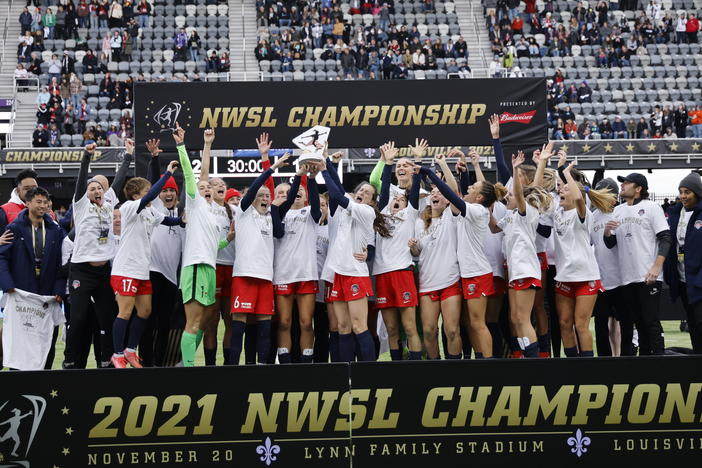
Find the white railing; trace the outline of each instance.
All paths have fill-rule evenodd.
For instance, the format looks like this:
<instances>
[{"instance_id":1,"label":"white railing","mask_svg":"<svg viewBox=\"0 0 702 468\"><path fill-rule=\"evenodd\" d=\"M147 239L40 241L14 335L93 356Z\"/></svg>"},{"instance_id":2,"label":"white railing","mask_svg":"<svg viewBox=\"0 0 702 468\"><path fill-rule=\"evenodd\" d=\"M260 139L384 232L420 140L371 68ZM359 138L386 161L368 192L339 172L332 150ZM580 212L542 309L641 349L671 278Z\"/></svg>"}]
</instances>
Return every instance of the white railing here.
<instances>
[{"instance_id":1,"label":"white railing","mask_svg":"<svg viewBox=\"0 0 702 468\"><path fill-rule=\"evenodd\" d=\"M2 50L2 54L0 58L0 63L5 63L5 49L8 43L7 41L8 27L8 22L10 18L10 14L13 0L7 0L6 16L5 20L3 24L3 33Z\"/></svg>"}]
</instances>

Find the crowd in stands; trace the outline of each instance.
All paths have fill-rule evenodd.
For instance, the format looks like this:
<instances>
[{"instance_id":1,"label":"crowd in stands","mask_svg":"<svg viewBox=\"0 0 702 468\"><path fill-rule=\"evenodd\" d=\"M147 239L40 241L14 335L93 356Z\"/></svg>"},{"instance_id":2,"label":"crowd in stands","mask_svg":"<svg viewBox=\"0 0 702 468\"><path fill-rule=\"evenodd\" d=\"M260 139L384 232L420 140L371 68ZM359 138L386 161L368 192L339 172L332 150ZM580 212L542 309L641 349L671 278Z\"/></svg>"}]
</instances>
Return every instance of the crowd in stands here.
<instances>
[{"instance_id":1,"label":"crowd in stands","mask_svg":"<svg viewBox=\"0 0 702 468\"><path fill-rule=\"evenodd\" d=\"M200 73L228 72L231 63L227 51L210 50L209 55L203 40L195 28L177 28L172 39L173 62L190 61L203 65L188 76L176 78L145 74L130 66L126 70L127 79L117 80L110 72L115 64L134 61L134 52L147 47L141 43L145 31L153 26L154 0L28 0L27 6L20 15L21 34L18 39L17 66L14 75L20 90L36 84L38 78L43 85L37 98L37 128L33 135L33 145L38 147L76 145L84 144L72 136L81 134L85 140L96 140L101 146L122 145L125 139L132 136L133 123L132 114L134 81L200 80ZM99 85L98 93L89 93L91 86L83 82L83 74L92 74ZM60 48L67 47L61 52L53 53L48 61L46 51L56 52L55 41L62 41ZM109 119L102 119L103 124L97 123L98 111L109 112ZM196 5L196 0L176 0L175 4ZM218 5L223 0L205 0L205 5ZM91 96L100 100L91 105ZM74 41L75 46L69 46L67 41ZM93 47L89 45L91 36Z\"/></svg>"},{"instance_id":2,"label":"crowd in stands","mask_svg":"<svg viewBox=\"0 0 702 468\"><path fill-rule=\"evenodd\" d=\"M308 50L319 51L313 57L326 61L331 60L340 62L340 72L336 79L404 79L408 77L408 70L430 70L445 69L447 73L470 77L470 69L467 64L468 46L463 37L445 42L438 38L432 40L420 31L422 24L403 25L394 22L396 12L393 0L357 0L350 2L350 8L344 13L341 0L323 0L319 2L273 2L269 0L257 0L257 24L259 28L259 41L255 49L257 60L282 61L281 72L302 71L295 68L294 61L309 58ZM374 20L354 25L349 19L349 15L372 15ZM434 0L425 0L422 4L423 13L436 13Z\"/></svg>"}]
</instances>

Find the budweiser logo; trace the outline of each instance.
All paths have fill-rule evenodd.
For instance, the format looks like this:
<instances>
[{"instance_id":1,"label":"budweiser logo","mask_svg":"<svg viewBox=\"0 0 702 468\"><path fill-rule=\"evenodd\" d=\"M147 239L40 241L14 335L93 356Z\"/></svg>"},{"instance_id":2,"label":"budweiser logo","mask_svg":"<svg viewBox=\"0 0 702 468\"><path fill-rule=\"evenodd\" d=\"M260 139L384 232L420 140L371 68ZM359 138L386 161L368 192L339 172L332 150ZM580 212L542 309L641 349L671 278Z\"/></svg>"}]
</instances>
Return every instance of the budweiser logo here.
<instances>
[{"instance_id":1,"label":"budweiser logo","mask_svg":"<svg viewBox=\"0 0 702 468\"><path fill-rule=\"evenodd\" d=\"M536 113L536 110L531 111L519 114L514 114L507 112L502 113L500 116L500 123L516 122L524 124L529 124L533 118Z\"/></svg>"}]
</instances>

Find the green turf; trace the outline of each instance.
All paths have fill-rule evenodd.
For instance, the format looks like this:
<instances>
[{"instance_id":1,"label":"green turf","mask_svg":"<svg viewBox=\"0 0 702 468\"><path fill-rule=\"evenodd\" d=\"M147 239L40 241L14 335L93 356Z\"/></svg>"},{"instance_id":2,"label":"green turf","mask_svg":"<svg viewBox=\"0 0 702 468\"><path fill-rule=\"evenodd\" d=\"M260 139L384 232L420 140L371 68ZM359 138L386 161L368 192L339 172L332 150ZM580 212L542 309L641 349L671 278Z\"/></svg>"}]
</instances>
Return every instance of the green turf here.
<instances>
[{"instance_id":1,"label":"green turf","mask_svg":"<svg viewBox=\"0 0 702 468\"><path fill-rule=\"evenodd\" d=\"M689 334L680 332L679 325L680 321L663 321L662 323L665 335L665 341L666 347L691 347ZM64 344L60 336L56 348L56 356L53 367L55 370L60 368L63 357ZM196 356L196 365L200 366L204 365L204 356L201 345ZM224 330L223 325L219 327L218 340L220 346ZM385 353L380 356L380 361L390 361L389 353ZM95 368L95 360L91 357L88 361L88 368ZM221 348L218 352L217 363L222 364ZM591 322L591 328L594 335L594 322Z\"/></svg>"}]
</instances>

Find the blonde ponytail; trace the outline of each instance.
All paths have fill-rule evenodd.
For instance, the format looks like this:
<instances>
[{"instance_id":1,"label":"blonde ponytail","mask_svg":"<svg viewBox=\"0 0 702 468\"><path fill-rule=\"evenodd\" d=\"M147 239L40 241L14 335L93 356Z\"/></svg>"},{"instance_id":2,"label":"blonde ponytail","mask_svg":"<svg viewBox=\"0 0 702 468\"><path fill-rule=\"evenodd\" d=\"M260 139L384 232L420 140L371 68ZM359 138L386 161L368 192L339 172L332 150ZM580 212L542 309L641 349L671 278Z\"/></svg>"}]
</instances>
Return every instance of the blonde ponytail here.
<instances>
[{"instance_id":1,"label":"blonde ponytail","mask_svg":"<svg viewBox=\"0 0 702 468\"><path fill-rule=\"evenodd\" d=\"M591 188L583 188L579 183L578 185L581 190L590 200L593 206L603 213L608 213L612 212L616 202L616 197L607 189L596 190Z\"/></svg>"},{"instance_id":2,"label":"blonde ponytail","mask_svg":"<svg viewBox=\"0 0 702 468\"><path fill-rule=\"evenodd\" d=\"M536 186L528 186L524 188L524 198L527 203L538 210L542 214L547 213L550 208L552 200L551 196L544 188Z\"/></svg>"}]
</instances>

